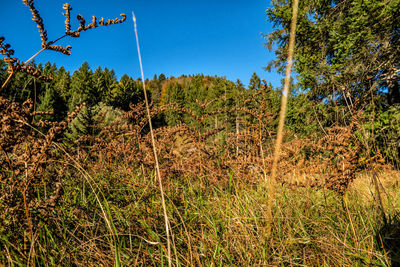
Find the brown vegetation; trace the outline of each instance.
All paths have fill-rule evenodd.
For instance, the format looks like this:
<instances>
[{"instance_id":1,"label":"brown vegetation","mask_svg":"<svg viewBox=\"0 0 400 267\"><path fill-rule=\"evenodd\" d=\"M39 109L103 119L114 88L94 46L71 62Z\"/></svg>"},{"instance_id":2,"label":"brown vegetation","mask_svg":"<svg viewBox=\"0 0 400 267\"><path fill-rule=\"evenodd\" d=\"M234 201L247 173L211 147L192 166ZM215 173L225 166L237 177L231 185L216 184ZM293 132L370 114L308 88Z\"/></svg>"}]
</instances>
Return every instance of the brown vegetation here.
<instances>
[{"instance_id":1,"label":"brown vegetation","mask_svg":"<svg viewBox=\"0 0 400 267\"><path fill-rule=\"evenodd\" d=\"M31 253L30 247L34 242L36 233L40 232L42 227L59 227L62 219L57 213L61 207L60 199L64 199L65 175L79 176L78 164L88 171L92 177L109 174L115 177L103 178L98 183L105 183L104 188L113 188L112 184L123 184L144 190L146 183L133 184L132 175L151 177L154 170L154 159L144 104L135 105L118 120L108 126L98 130L99 135L83 136L70 145L60 143L67 126L79 111L81 106L63 122L52 122L34 119L46 113L33 112L33 105L30 100L20 105L1 98L0 105L1 128L0 143L1 150L0 161L1 170L0 176L2 195L0 202L2 231L15 233L12 239L16 244L24 244L25 251L19 251L28 258ZM204 111L208 103L199 103L203 110L203 115L199 116L181 108L197 122L193 127L185 124L155 129L155 135L163 181L171 193L178 189L173 186L178 178L196 179L203 191L211 185L225 188L232 182L250 185L258 185L265 175L269 175L270 166L272 161L273 132L269 132L263 128L273 115L262 109L239 109L230 111L256 115L248 117L246 129L241 130L239 134L225 132L224 128L207 130L201 126L205 119L224 111ZM361 168L359 154L362 145L354 138L354 133L357 129L359 119L355 118L353 123L345 127L331 127L323 138L318 139L313 136L303 139L292 137L287 131L278 168L278 181L293 188L305 187L328 188L342 195ZM90 212L83 207L74 207L71 213L78 221L85 217L89 222ZM166 111L177 108L172 105L151 108L151 116L154 117ZM105 246L100 245L98 253L104 253ZM153 191L149 191L142 197L150 197ZM78 227L83 231L89 226L82 225ZM176 224L174 214L171 223ZM107 230L103 228L102 233L107 235ZM26 233L19 229L29 229ZM138 235L142 231L139 226Z\"/></svg>"}]
</instances>

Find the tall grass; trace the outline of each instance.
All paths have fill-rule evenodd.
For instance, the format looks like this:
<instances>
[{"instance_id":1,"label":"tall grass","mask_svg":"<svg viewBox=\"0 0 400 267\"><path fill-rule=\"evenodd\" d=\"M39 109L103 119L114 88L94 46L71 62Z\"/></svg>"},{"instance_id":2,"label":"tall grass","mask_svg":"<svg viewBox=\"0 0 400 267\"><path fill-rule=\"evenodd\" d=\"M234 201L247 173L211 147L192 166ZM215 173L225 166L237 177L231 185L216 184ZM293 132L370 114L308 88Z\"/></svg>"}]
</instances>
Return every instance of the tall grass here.
<instances>
[{"instance_id":1,"label":"tall grass","mask_svg":"<svg viewBox=\"0 0 400 267\"><path fill-rule=\"evenodd\" d=\"M150 130L151 139L155 164L156 174L159 185L162 203L163 212L164 216L166 232L167 240L167 248L168 262L168 266L172 266L171 255L170 232L168 216L165 204L164 192L162 182L156 145L152 123L151 115L149 105L144 75L141 56L140 49L139 40L137 31L137 27L136 18L133 12L132 12L137 48L139 61L142 80L143 88L145 99L147 117Z\"/></svg>"},{"instance_id":2,"label":"tall grass","mask_svg":"<svg viewBox=\"0 0 400 267\"><path fill-rule=\"evenodd\" d=\"M284 84L282 95L281 104L277 134L274 151L274 156L272 166L271 174L269 178L268 197L267 215L270 225L272 218L272 207L275 196L275 187L278 164L283 136L283 130L285 122L286 113L288 97L290 92L290 88L291 74L292 69L295 46L295 40L297 19L298 7L299 0L294 0L292 4L292 15L288 48L288 52L286 68Z\"/></svg>"},{"instance_id":3,"label":"tall grass","mask_svg":"<svg viewBox=\"0 0 400 267\"><path fill-rule=\"evenodd\" d=\"M204 187L198 179L178 177L166 188L165 193L169 200L166 204L173 235L175 261L177 265L294 265L329 265L352 266L356 265L393 266L399 263L399 255L396 244L399 233L398 215L400 210L400 198L399 189L400 173L380 174L386 189L383 202L392 223L384 224L380 211L376 207L374 188L370 183L370 175L364 174L359 176L346 194L346 204L342 197L331 191L302 188L291 189L284 186L277 186L274 210L275 217L269 235L266 213L266 192L260 188L237 180L226 186L213 184ZM108 172L92 174L94 180L107 197L108 206L118 237L118 247L122 263L129 265L150 265L159 266L167 263L169 258L164 252L165 230L162 213L162 202L158 186L139 172L127 174L122 170L126 167L116 162L107 166ZM56 209L58 219L36 233L38 247L33 259L36 264L80 265L85 262L91 265L109 265L114 263L113 254L106 247L111 237L100 220L101 214L96 203L96 197L84 180L79 179L83 174L70 170L63 181L64 193L61 206ZM24 259L17 249L21 245L10 243L2 236L3 251L9 251L0 257L2 263L23 263Z\"/></svg>"}]
</instances>

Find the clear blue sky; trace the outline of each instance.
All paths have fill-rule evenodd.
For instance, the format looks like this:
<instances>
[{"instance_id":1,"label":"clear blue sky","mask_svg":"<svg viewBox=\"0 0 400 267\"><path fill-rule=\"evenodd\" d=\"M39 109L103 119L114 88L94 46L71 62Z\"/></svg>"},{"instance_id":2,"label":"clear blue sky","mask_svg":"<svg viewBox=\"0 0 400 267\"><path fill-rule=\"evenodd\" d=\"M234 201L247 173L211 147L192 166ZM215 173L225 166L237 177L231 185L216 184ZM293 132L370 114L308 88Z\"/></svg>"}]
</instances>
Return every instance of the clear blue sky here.
<instances>
[{"instance_id":1,"label":"clear blue sky","mask_svg":"<svg viewBox=\"0 0 400 267\"><path fill-rule=\"evenodd\" d=\"M79 38L67 37L56 44L72 46L72 54L68 56L51 51L45 51L36 58L36 62L54 62L59 66L63 65L69 71L75 70L86 60L94 71L99 66L114 69L119 79L125 73L135 78L139 77L139 67L131 15L133 10L137 18L139 37L145 74L146 78L151 78L156 74L164 73L167 77L201 73L208 75L225 76L234 82L238 77L246 86L253 71L274 85L279 87L281 77L274 73L268 73L262 69L275 56L264 47L264 41L261 33L270 33L272 25L266 21L265 9L270 5L269 1L261 0L179 0L172 1L152 0L114 0L110 1L100 0L69 0L72 7L72 28L77 30L78 24L75 16L81 13L89 24L93 15L112 19L118 17L120 13L126 13L127 19L126 23L84 31ZM31 13L21 0L0 0L0 35L5 37L15 51L15 56L25 61L41 48L40 37L35 24L31 19ZM53 0L35 0L35 5L42 17L48 33L49 40L53 40L64 34L65 30L62 5L67 1Z\"/></svg>"}]
</instances>

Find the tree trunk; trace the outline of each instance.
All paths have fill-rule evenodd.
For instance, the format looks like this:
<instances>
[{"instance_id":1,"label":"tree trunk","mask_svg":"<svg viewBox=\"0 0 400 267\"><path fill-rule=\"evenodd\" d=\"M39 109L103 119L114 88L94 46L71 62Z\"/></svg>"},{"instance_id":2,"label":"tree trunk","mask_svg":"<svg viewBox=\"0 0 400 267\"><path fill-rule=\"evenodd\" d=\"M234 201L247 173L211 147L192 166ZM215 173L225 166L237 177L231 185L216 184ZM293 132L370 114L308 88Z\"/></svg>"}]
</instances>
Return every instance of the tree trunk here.
<instances>
[{"instance_id":1,"label":"tree trunk","mask_svg":"<svg viewBox=\"0 0 400 267\"><path fill-rule=\"evenodd\" d=\"M399 84L400 83L396 82L391 86L387 86L389 87L388 100L388 101L390 105L400 103L400 91Z\"/></svg>"},{"instance_id":2,"label":"tree trunk","mask_svg":"<svg viewBox=\"0 0 400 267\"><path fill-rule=\"evenodd\" d=\"M400 88L399 83L400 79L400 75L395 72L396 73L390 74L392 75L387 75L385 81L388 88L388 101L389 105L396 104L400 103Z\"/></svg>"}]
</instances>

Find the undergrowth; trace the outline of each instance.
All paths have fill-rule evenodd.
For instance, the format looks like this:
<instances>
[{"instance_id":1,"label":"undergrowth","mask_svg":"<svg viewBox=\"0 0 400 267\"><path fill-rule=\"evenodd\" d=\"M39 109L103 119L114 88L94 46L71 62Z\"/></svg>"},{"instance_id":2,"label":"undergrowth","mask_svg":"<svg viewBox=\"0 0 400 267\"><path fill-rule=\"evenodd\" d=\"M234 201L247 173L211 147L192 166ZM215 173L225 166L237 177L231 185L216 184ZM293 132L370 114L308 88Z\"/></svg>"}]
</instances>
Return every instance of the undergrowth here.
<instances>
[{"instance_id":1,"label":"undergrowth","mask_svg":"<svg viewBox=\"0 0 400 267\"><path fill-rule=\"evenodd\" d=\"M173 236L173 252L175 265L335 265L365 265L384 266L399 263L398 247L400 198L397 194L399 187L393 184L385 195L385 204L390 220L385 224L373 198L374 192L367 174L356 179L361 190L351 189L342 197L331 191L306 188L290 189L284 186L279 186L273 211L274 219L271 235L266 235L266 190L258 185L250 185L234 178L224 185L203 183L198 179L180 176L175 178L166 189L167 205ZM63 195L58 204L52 211L52 217L41 220L34 234L31 253L32 261L40 265L110 265L114 263L115 253L108 248L112 238L106 227L92 191L83 177L72 168L66 172L62 180ZM118 241L118 251L121 262L125 265L166 265L165 231L158 188L153 176L144 175L139 168L136 172L125 172L129 167L113 161L100 172L89 170L96 184L106 197L104 202L112 218ZM1 263L24 264L27 259L22 242L15 242L3 226L1 237ZM382 178L390 182L394 181L392 174ZM400 175L396 174L396 181L399 182Z\"/></svg>"},{"instance_id":2,"label":"undergrowth","mask_svg":"<svg viewBox=\"0 0 400 267\"><path fill-rule=\"evenodd\" d=\"M155 135L157 142L171 233L173 265L366 265L395 266L399 260L398 252L400 199L398 194L400 174L381 164L369 162L380 183L377 188L371 181L372 174L361 165L353 133L357 124L329 129L319 141L309 142L316 139L296 139L286 134L279 171L279 184L274 202L271 234L267 230L267 188L263 185L265 164L270 164L272 156L271 138L258 128L262 123L254 123L239 136L231 135L222 129L205 130L200 127L203 120L219 112L203 110L203 114L191 114L197 126L180 125L157 129ZM154 175L154 162L143 104L137 105L107 126L101 123L101 114L97 115L101 129L93 129L94 135L84 135L73 141L61 134L78 113L70 114L68 121L54 123L40 120L40 116L50 114L33 112L31 101L21 104L2 100L0 175L2 195L0 199L1 218L0 237L0 262L4 264L73 265L160 265L167 264L166 234L158 185ZM176 107L171 105L152 109L153 116ZM33 116L37 116L36 122L32 124Z\"/></svg>"}]
</instances>

